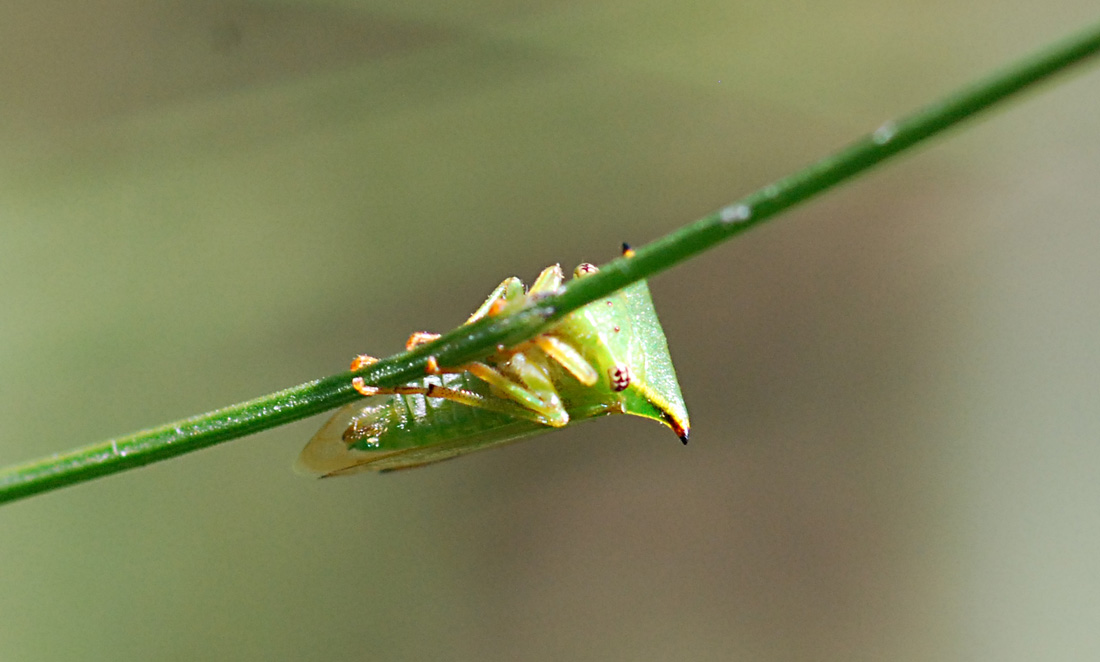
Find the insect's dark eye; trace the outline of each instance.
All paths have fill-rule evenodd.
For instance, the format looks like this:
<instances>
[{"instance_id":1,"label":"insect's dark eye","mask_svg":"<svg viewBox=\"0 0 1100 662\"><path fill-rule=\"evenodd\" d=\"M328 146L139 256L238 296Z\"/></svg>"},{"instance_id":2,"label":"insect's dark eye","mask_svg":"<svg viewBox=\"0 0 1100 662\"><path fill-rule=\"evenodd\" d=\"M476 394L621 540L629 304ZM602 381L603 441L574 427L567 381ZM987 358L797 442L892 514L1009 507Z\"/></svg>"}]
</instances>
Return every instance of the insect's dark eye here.
<instances>
[{"instance_id":1,"label":"insect's dark eye","mask_svg":"<svg viewBox=\"0 0 1100 662\"><path fill-rule=\"evenodd\" d=\"M622 391L629 387L631 381L631 377L629 367L625 365L618 365L609 369L609 380L612 390L617 392Z\"/></svg>"}]
</instances>

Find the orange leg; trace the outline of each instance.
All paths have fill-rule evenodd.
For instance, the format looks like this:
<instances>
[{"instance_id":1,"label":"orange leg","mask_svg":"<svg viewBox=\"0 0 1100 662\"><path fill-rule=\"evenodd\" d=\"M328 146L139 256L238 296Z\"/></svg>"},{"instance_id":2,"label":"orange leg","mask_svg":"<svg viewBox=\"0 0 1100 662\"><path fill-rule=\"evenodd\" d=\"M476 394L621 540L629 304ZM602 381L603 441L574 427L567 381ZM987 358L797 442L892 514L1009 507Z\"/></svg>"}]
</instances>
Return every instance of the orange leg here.
<instances>
[{"instance_id":1,"label":"orange leg","mask_svg":"<svg viewBox=\"0 0 1100 662\"><path fill-rule=\"evenodd\" d=\"M556 391L548 379L528 386L514 381L494 367L482 362L474 362L455 368L441 368L433 355L427 358L427 372L433 375L470 373L494 387L504 395L517 403L521 406L534 412L539 416L539 421L557 427L564 426L569 420ZM528 368L521 377L530 376L533 368Z\"/></svg>"},{"instance_id":2,"label":"orange leg","mask_svg":"<svg viewBox=\"0 0 1100 662\"><path fill-rule=\"evenodd\" d=\"M361 377L355 377L352 381L353 388L362 395L369 397L375 395L381 394L383 390L376 387L366 385L365 380ZM378 361L379 359L375 357L367 355L358 355L352 361L350 365L350 370L357 371Z\"/></svg>"},{"instance_id":3,"label":"orange leg","mask_svg":"<svg viewBox=\"0 0 1100 662\"><path fill-rule=\"evenodd\" d=\"M558 337L546 334L535 337L535 342L546 354L565 368L579 381L586 386L593 386L599 378L596 369L570 344Z\"/></svg>"},{"instance_id":4,"label":"orange leg","mask_svg":"<svg viewBox=\"0 0 1100 662\"><path fill-rule=\"evenodd\" d=\"M446 399L464 405L496 411L543 424L558 427L564 426L568 421L568 415L560 405L556 407L549 406L524 387L512 381L494 368L483 363L473 363L458 369L441 369L433 357L429 357L428 366L429 374L459 374L467 371L498 388L507 398L488 397L468 391L450 388L437 384L429 384L425 386L414 386L380 387L368 385L362 377L354 377L351 384L357 392L366 397L381 395L422 395L426 397ZM359 370L378 361L376 357L361 354L352 361L351 370Z\"/></svg>"},{"instance_id":5,"label":"orange leg","mask_svg":"<svg viewBox=\"0 0 1100 662\"><path fill-rule=\"evenodd\" d=\"M439 338L440 334L423 331L418 331L411 334L406 343L406 350L411 350L420 345L429 343Z\"/></svg>"}]
</instances>

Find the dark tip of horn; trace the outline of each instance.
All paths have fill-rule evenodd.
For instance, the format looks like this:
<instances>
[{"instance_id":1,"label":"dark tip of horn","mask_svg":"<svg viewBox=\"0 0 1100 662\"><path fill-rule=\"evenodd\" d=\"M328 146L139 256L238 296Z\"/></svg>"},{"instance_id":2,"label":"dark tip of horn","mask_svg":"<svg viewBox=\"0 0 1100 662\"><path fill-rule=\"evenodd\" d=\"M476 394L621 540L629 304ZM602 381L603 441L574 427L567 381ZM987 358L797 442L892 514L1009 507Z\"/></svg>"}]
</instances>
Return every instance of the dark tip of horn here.
<instances>
[{"instance_id":1,"label":"dark tip of horn","mask_svg":"<svg viewBox=\"0 0 1100 662\"><path fill-rule=\"evenodd\" d=\"M628 243L624 242L622 244L622 251L624 254L630 251L631 249L630 245Z\"/></svg>"},{"instance_id":2,"label":"dark tip of horn","mask_svg":"<svg viewBox=\"0 0 1100 662\"><path fill-rule=\"evenodd\" d=\"M679 437L684 445L688 444L689 438L689 432L688 430L684 430L680 437Z\"/></svg>"}]
</instances>

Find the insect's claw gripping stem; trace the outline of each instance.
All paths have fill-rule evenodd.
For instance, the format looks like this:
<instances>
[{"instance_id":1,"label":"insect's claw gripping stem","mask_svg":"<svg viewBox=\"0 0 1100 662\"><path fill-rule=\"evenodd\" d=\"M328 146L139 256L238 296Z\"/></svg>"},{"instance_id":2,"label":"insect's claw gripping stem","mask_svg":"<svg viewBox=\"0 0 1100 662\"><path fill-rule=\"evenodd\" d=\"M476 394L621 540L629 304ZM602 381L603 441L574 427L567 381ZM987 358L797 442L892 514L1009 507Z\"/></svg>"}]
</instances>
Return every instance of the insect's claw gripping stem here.
<instances>
[{"instance_id":1,"label":"insect's claw gripping stem","mask_svg":"<svg viewBox=\"0 0 1100 662\"><path fill-rule=\"evenodd\" d=\"M368 355L357 355L350 364L350 370L357 371L379 361L378 358Z\"/></svg>"},{"instance_id":2,"label":"insect's claw gripping stem","mask_svg":"<svg viewBox=\"0 0 1100 662\"><path fill-rule=\"evenodd\" d=\"M488 316L495 316L500 314L505 308L508 302L503 298L498 298L490 305L487 312Z\"/></svg>"},{"instance_id":3,"label":"insect's claw gripping stem","mask_svg":"<svg viewBox=\"0 0 1100 662\"><path fill-rule=\"evenodd\" d=\"M362 395L368 397L380 394L381 390L376 387L367 385L362 377L355 377L352 381L352 385L355 390Z\"/></svg>"},{"instance_id":4,"label":"insect's claw gripping stem","mask_svg":"<svg viewBox=\"0 0 1100 662\"><path fill-rule=\"evenodd\" d=\"M429 343L439 338L440 334L422 331L418 331L411 334L406 342L406 350L411 350L420 345Z\"/></svg>"},{"instance_id":5,"label":"insect's claw gripping stem","mask_svg":"<svg viewBox=\"0 0 1100 662\"><path fill-rule=\"evenodd\" d=\"M359 393L367 397L380 394L382 390L377 387L367 385L362 377L353 377L352 384L353 388ZM352 361L350 365L350 370L355 371L359 370L372 364L378 362L378 358L368 355L358 355Z\"/></svg>"},{"instance_id":6,"label":"insect's claw gripping stem","mask_svg":"<svg viewBox=\"0 0 1100 662\"><path fill-rule=\"evenodd\" d=\"M430 354L426 359L425 370L426 374L433 375L458 374L462 374L469 371L469 365L464 365L456 367L445 368L440 366L436 357Z\"/></svg>"}]
</instances>

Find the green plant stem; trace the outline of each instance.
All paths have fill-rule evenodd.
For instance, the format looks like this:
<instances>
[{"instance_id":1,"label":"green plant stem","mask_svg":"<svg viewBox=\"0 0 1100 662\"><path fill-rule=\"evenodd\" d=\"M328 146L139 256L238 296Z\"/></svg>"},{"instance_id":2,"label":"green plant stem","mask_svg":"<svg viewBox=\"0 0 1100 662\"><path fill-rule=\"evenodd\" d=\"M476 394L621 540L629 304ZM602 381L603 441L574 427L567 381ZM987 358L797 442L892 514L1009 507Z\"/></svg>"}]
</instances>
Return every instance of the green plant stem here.
<instances>
[{"instance_id":1,"label":"green plant stem","mask_svg":"<svg viewBox=\"0 0 1100 662\"><path fill-rule=\"evenodd\" d=\"M1049 76L1100 51L1100 23L1078 35L1055 44L1007 68L909 116L885 124L836 153L745 198L636 250L633 257L616 259L589 278L573 280L562 292L516 314L485 319L473 325L459 327L432 343L373 364L359 372L370 385L393 386L424 376L426 358L433 354L441 365L459 365L491 353L497 345L510 345L526 340L559 318L634 281L652 276L761 222L1002 101ZM350 385L351 372L300 385L229 407L38 460L0 470L0 504L173 457L296 420L351 402L358 397Z\"/></svg>"}]
</instances>

